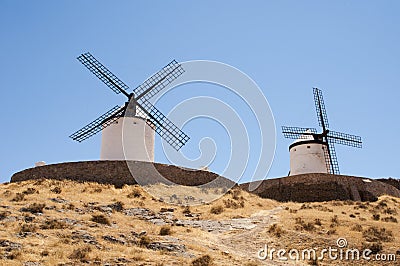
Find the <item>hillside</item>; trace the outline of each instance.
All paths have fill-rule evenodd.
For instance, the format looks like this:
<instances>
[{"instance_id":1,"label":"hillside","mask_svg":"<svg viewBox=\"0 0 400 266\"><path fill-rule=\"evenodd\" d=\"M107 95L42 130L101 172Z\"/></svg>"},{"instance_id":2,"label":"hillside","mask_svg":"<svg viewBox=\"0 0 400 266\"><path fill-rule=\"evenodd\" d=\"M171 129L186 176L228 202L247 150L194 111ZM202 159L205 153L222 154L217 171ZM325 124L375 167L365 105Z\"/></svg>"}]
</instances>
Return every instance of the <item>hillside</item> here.
<instances>
[{"instance_id":1,"label":"hillside","mask_svg":"<svg viewBox=\"0 0 400 266\"><path fill-rule=\"evenodd\" d=\"M150 186L153 195L163 195L154 198L138 185L126 185L120 188L108 184L40 179L0 185L0 265L79 265L83 264L98 265L286 265L294 262L262 260L257 259L257 252L266 245L275 248L295 249L336 247L336 240L340 237L345 237L350 248L368 248L380 253L397 253L397 262L400 258L399 212L400 198L381 195L377 202L343 201L330 201L314 203L283 203L253 195L236 187L212 203L187 207L165 203L169 201L175 203L192 201L197 204L196 199L219 196L226 191L215 189L198 189L181 186L170 187L158 184ZM333 265L355 265L350 261L326 259L322 261L302 260L295 265ZM392 262L372 262L367 265L396 265Z\"/></svg>"}]
</instances>

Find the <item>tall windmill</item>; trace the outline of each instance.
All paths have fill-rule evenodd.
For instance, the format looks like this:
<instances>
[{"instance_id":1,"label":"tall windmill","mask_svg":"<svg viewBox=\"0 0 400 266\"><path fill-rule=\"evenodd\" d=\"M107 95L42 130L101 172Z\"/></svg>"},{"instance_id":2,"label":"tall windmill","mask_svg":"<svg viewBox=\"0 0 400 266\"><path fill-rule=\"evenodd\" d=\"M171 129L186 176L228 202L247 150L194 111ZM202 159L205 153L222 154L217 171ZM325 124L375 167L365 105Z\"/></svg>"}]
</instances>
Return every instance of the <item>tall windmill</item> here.
<instances>
[{"instance_id":1,"label":"tall windmill","mask_svg":"<svg viewBox=\"0 0 400 266\"><path fill-rule=\"evenodd\" d=\"M324 102L321 89L313 88L315 106L319 124L323 131L319 134L315 128L306 128L282 126L282 132L285 137L297 140L289 147L290 153L290 175L315 172L323 172L333 174L340 174L339 167L335 150L334 144L341 144L353 147L360 148L362 147L361 137L344 133L337 132L330 130Z\"/></svg>"},{"instance_id":2,"label":"tall windmill","mask_svg":"<svg viewBox=\"0 0 400 266\"><path fill-rule=\"evenodd\" d=\"M154 131L156 132L177 151L189 140L189 137L184 133L156 108L148 100L160 91L182 74L184 70L179 63L174 60L133 90L134 91L128 94L129 87L97 60L89 53L84 53L77 58L81 63L113 91L117 94L121 93L125 95L128 99L124 106L115 106L95 120L69 136L74 140L81 142L101 131L102 131L102 137L101 160L131 160L154 161ZM122 136L124 131L124 139Z\"/></svg>"}]
</instances>

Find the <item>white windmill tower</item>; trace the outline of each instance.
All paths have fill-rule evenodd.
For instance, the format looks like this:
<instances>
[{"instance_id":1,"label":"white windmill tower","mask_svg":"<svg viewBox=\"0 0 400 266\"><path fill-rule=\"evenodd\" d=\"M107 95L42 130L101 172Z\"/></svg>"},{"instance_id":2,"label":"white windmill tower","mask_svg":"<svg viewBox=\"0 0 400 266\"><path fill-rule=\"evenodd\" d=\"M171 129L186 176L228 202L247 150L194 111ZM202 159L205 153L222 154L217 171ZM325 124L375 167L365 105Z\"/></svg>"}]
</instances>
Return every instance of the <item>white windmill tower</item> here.
<instances>
[{"instance_id":1,"label":"white windmill tower","mask_svg":"<svg viewBox=\"0 0 400 266\"><path fill-rule=\"evenodd\" d=\"M321 173L340 174L339 167L335 150L334 143L346 145L353 147L361 148L362 144L361 137L329 130L329 125L321 90L313 87L314 99L319 124L322 128L322 133L317 133L316 128L310 128L290 127L282 126L282 133L286 138L297 139L294 143L289 146L290 156L290 175L294 175L310 173Z\"/></svg>"},{"instance_id":2,"label":"white windmill tower","mask_svg":"<svg viewBox=\"0 0 400 266\"><path fill-rule=\"evenodd\" d=\"M135 89L133 93L127 93L129 87L113 74L89 53L85 53L80 55L77 59L112 90L117 94L122 93L129 99L123 107L116 106L92 122L70 136L72 139L80 142L92 136L102 130L102 140L100 160L117 160L154 161L154 141L156 132L167 142L178 151L190 138L178 128L166 117L147 100L153 96L169 84L184 72L180 64L174 60Z\"/></svg>"}]
</instances>

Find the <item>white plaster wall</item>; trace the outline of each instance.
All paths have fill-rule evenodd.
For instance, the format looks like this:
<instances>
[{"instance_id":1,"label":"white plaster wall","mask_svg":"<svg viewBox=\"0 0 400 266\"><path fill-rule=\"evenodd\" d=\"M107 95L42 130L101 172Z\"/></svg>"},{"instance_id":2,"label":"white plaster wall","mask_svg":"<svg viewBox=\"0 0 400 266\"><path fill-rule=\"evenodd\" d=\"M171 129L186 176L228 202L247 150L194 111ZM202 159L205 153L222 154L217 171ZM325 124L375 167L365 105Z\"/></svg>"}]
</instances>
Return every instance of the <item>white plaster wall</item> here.
<instances>
[{"instance_id":1,"label":"white plaster wall","mask_svg":"<svg viewBox=\"0 0 400 266\"><path fill-rule=\"evenodd\" d=\"M301 144L295 146L290 149L290 175L294 175L310 173L328 173L326 162L325 163L324 149L326 149L325 145L318 143L307 143Z\"/></svg>"},{"instance_id":2,"label":"white plaster wall","mask_svg":"<svg viewBox=\"0 0 400 266\"><path fill-rule=\"evenodd\" d=\"M111 125L102 130L102 141L100 157L101 160L130 160L154 162L154 149L155 131L146 123L145 119L138 117L121 117Z\"/></svg>"}]
</instances>

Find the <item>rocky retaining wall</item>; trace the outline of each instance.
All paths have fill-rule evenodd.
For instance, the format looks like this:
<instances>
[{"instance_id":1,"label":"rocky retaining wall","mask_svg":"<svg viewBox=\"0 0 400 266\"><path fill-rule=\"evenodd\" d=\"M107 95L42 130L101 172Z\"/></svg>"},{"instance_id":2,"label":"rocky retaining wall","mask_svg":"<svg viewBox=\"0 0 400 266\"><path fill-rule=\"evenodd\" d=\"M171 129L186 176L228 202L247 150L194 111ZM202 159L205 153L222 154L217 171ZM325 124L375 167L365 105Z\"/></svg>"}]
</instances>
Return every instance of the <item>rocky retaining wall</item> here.
<instances>
[{"instance_id":1,"label":"rocky retaining wall","mask_svg":"<svg viewBox=\"0 0 400 266\"><path fill-rule=\"evenodd\" d=\"M379 196L386 194L400 198L400 190L389 184L372 179L357 177L314 173L316 174L305 174L261 181L251 184L258 186L254 191L250 191L249 183L239 185L244 189L265 198L269 198L284 202L288 201L305 202L318 202L334 200L376 201Z\"/></svg>"},{"instance_id":2,"label":"rocky retaining wall","mask_svg":"<svg viewBox=\"0 0 400 266\"><path fill-rule=\"evenodd\" d=\"M106 184L112 184L118 187L122 187L123 185L146 184L162 183L169 184L177 184L189 186L196 186L205 185L207 187L232 187L235 183L214 173L207 171L188 169L170 165L154 163L134 161L82 161L80 162L72 162L53 164L31 168L15 173L11 178L11 182L15 182L34 179L54 179L61 180L66 179L83 182L96 182Z\"/></svg>"}]
</instances>

